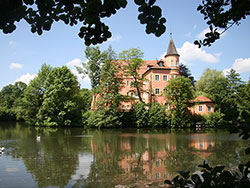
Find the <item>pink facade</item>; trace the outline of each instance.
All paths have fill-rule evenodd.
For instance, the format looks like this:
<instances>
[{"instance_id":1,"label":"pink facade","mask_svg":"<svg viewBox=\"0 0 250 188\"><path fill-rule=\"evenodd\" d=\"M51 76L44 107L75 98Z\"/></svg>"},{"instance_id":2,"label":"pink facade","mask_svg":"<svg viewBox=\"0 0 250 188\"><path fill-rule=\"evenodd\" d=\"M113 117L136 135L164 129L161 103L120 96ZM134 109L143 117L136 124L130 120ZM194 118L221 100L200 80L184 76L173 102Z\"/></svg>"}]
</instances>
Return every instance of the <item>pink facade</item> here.
<instances>
[{"instance_id":1,"label":"pink facade","mask_svg":"<svg viewBox=\"0 0 250 188\"><path fill-rule=\"evenodd\" d=\"M146 104L150 103L154 103L158 102L162 105L166 105L167 103L164 92L166 93L165 88L168 84L170 80L179 76L180 76L179 69L179 55L173 42L172 37L169 43L168 49L164 58L160 60L146 60L144 64L140 69L139 72L145 79L143 86L143 91L141 95L142 99ZM123 85L120 89L119 93L125 96L130 96L132 101L122 102L120 108L124 110L128 111L132 108L133 104L139 100L139 98L136 89L131 87L132 78L124 77L123 80ZM206 100L200 101L201 103L197 106L189 109L194 114L207 114L214 111L214 106L211 100L206 98ZM98 97L94 94L92 102L91 109L94 110L96 109L95 102ZM166 110L168 110L168 106L166 106Z\"/></svg>"},{"instance_id":2,"label":"pink facade","mask_svg":"<svg viewBox=\"0 0 250 188\"><path fill-rule=\"evenodd\" d=\"M198 114L203 115L208 114L212 112L214 112L214 104L212 100L204 96L199 96L193 100L192 103L196 103L195 104L194 106L190 108L190 110L192 113L193 114Z\"/></svg>"}]
</instances>

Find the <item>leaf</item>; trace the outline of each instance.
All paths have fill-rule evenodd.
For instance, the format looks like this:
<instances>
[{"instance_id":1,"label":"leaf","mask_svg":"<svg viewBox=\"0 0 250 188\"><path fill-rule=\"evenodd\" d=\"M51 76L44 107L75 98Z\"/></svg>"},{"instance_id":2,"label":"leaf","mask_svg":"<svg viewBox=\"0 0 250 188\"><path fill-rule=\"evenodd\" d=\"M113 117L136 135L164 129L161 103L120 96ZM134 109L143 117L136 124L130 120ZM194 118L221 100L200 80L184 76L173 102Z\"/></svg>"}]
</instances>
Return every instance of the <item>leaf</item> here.
<instances>
[{"instance_id":1,"label":"leaf","mask_svg":"<svg viewBox=\"0 0 250 188\"><path fill-rule=\"evenodd\" d=\"M217 172L222 172L225 167L226 166L217 166L213 169Z\"/></svg>"},{"instance_id":2,"label":"leaf","mask_svg":"<svg viewBox=\"0 0 250 188\"><path fill-rule=\"evenodd\" d=\"M185 171L182 171L178 172L182 177L186 179L189 178L190 171L184 172Z\"/></svg>"},{"instance_id":3,"label":"leaf","mask_svg":"<svg viewBox=\"0 0 250 188\"><path fill-rule=\"evenodd\" d=\"M245 152L247 155L250 154L250 147L246 149Z\"/></svg>"},{"instance_id":4,"label":"leaf","mask_svg":"<svg viewBox=\"0 0 250 188\"><path fill-rule=\"evenodd\" d=\"M165 179L164 184L172 185L172 182L170 180L166 180Z\"/></svg>"},{"instance_id":5,"label":"leaf","mask_svg":"<svg viewBox=\"0 0 250 188\"><path fill-rule=\"evenodd\" d=\"M191 176L192 181L194 182L196 186L200 184L201 183L201 179L200 179L199 175L195 174Z\"/></svg>"}]
</instances>

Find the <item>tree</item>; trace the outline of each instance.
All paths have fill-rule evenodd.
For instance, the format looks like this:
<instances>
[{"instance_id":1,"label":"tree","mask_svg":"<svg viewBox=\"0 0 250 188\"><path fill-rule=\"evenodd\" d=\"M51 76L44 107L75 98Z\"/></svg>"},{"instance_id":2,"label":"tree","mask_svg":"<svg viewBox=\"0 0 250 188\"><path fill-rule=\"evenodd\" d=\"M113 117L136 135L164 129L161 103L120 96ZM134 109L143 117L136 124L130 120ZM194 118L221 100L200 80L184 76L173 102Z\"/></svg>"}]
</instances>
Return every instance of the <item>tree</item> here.
<instances>
[{"instance_id":1,"label":"tree","mask_svg":"<svg viewBox=\"0 0 250 188\"><path fill-rule=\"evenodd\" d=\"M93 90L97 88L99 86L100 82L100 76L102 69L102 67L106 59L106 53L100 51L99 47L86 47L85 52L85 57L87 58L87 62L83 62L82 64L84 68L84 69L77 67L79 73L82 73L89 76L91 82L91 86Z\"/></svg>"},{"instance_id":2,"label":"tree","mask_svg":"<svg viewBox=\"0 0 250 188\"><path fill-rule=\"evenodd\" d=\"M189 125L190 121L190 116L188 108L189 101L193 98L193 90L190 79L181 76L181 77L174 78L170 80L169 84L164 88L167 89L166 96L167 101L169 105L169 112L171 119L171 126L174 127L184 127Z\"/></svg>"},{"instance_id":3,"label":"tree","mask_svg":"<svg viewBox=\"0 0 250 188\"><path fill-rule=\"evenodd\" d=\"M92 91L88 89L84 88L83 87L80 91L80 97L82 105L82 109L84 113L85 112L89 110L90 110L92 98Z\"/></svg>"},{"instance_id":4,"label":"tree","mask_svg":"<svg viewBox=\"0 0 250 188\"><path fill-rule=\"evenodd\" d=\"M239 87L238 97L237 106L239 113L239 120L241 123L250 125L250 79L247 84L242 84L240 88Z\"/></svg>"},{"instance_id":5,"label":"tree","mask_svg":"<svg viewBox=\"0 0 250 188\"><path fill-rule=\"evenodd\" d=\"M145 78L139 72L139 71L141 67L144 63L143 56L143 52L136 48L132 48L128 50L125 50L119 54L119 60L120 58L123 62L122 61L123 67L124 77L131 79L131 87L136 90L137 93L139 98L140 102L143 102L142 98L143 88L143 83L145 80Z\"/></svg>"},{"instance_id":6,"label":"tree","mask_svg":"<svg viewBox=\"0 0 250 188\"><path fill-rule=\"evenodd\" d=\"M115 110L119 107L120 103L123 99L123 97L119 92L119 91L123 84L123 76L121 71L119 71L121 68L120 61L119 63L116 59L116 55L114 51L111 46L107 49L107 50L103 52L104 56L104 62L101 73L100 74L100 84L98 88L97 87L97 92L99 95L99 104L100 106L98 108L102 107L103 105L107 107L111 108Z\"/></svg>"},{"instance_id":7,"label":"tree","mask_svg":"<svg viewBox=\"0 0 250 188\"><path fill-rule=\"evenodd\" d=\"M199 94L207 94L209 89L209 87L210 89L212 85L213 86L215 80L218 79L224 79L225 77L223 75L222 71L218 71L214 69L207 68L203 73L199 80L196 82L195 86L199 96Z\"/></svg>"},{"instance_id":8,"label":"tree","mask_svg":"<svg viewBox=\"0 0 250 188\"><path fill-rule=\"evenodd\" d=\"M56 126L79 125L81 119L80 96L79 98L80 88L76 76L72 74L70 70L66 66L62 66L64 67L53 68L49 74L44 84L45 91L44 91L42 103L36 115L37 118L36 125Z\"/></svg>"},{"instance_id":9,"label":"tree","mask_svg":"<svg viewBox=\"0 0 250 188\"><path fill-rule=\"evenodd\" d=\"M193 86L194 86L194 85L196 81L195 81L193 76L192 76L191 72L187 66L181 63L179 69L179 71L180 75L190 79L191 82Z\"/></svg>"},{"instance_id":10,"label":"tree","mask_svg":"<svg viewBox=\"0 0 250 188\"><path fill-rule=\"evenodd\" d=\"M125 8L127 4L127 0L104 0L106 1L98 0L76 0L72 1L60 0L46 0L42 1L26 0L14 0L10 1L6 0L2 0L0 3L0 29L5 33L12 33L16 28L15 22L18 22L23 19L31 26L31 32L41 35L45 31L49 31L51 28L54 22L62 21L67 25L73 26L79 23L83 24L80 29L79 34L78 34L80 38L84 38L86 45L102 43L112 36L108 26L103 23L102 19L109 17L117 12L120 8ZM141 24L146 24L146 33L152 33L159 36L165 32L166 28L164 25L166 19L162 17L160 8L155 5L156 0L133 0L139 6L138 10L140 13L138 17Z\"/></svg>"},{"instance_id":11,"label":"tree","mask_svg":"<svg viewBox=\"0 0 250 188\"><path fill-rule=\"evenodd\" d=\"M22 116L24 119L28 124L32 124L34 125L37 121L37 116L36 116L41 106L42 106L44 93L46 89L45 87L45 83L47 78L49 74L52 70L52 67L48 65L44 64L43 64L40 69L38 74L37 77L32 80L31 81L26 89L24 93L23 106L23 112Z\"/></svg>"},{"instance_id":12,"label":"tree","mask_svg":"<svg viewBox=\"0 0 250 188\"><path fill-rule=\"evenodd\" d=\"M16 28L15 22L18 22L23 19L31 26L31 32L41 35L45 31L49 31L51 28L54 22L62 21L67 25L73 26L79 23L83 24L78 34L80 38L84 38L86 45L102 43L112 36L108 26L100 20L115 14L120 8L126 8L128 0L107 0L103 1L99 0L83 0L85 1L77 0L73 1L59 0L46 0L42 1L26 0L14 0L10 1L6 0L2 0L0 3L0 29L5 33L12 33ZM200 11L210 28L210 32L206 34L206 38L202 41L194 41L200 47L202 45L209 46L218 39L219 39L221 34L234 25L239 25L241 20L246 18L250 13L250 4L249 0L243 0L239 1L233 0L203 0L201 5L197 6L197 10ZM134 0L135 4L139 6L138 11L141 13L137 16L141 24L146 24L146 33L148 34L152 33L157 37L162 35L166 29L165 25L166 19L162 17L161 8L156 5L156 0ZM221 28L225 31L219 33L217 28Z\"/></svg>"},{"instance_id":13,"label":"tree","mask_svg":"<svg viewBox=\"0 0 250 188\"><path fill-rule=\"evenodd\" d=\"M239 25L241 20L245 19L247 17L246 16L250 15L250 1L248 0L239 0L241 1L233 0L203 0L201 5L198 6L197 9L200 13L204 15L204 20L207 20L207 25L209 25L210 31L205 36L206 38L202 40L197 41L196 39L195 44L197 44L200 48L202 44L204 46L209 46L217 40L218 40L223 33L234 25ZM218 31L218 27L224 30L221 32Z\"/></svg>"},{"instance_id":14,"label":"tree","mask_svg":"<svg viewBox=\"0 0 250 188\"><path fill-rule=\"evenodd\" d=\"M27 86L25 83L21 82L16 82L14 85L10 84L4 87L3 88L0 93L0 119L5 120L18 120L20 119L19 114L19 106L24 94L24 90L25 90Z\"/></svg>"}]
</instances>

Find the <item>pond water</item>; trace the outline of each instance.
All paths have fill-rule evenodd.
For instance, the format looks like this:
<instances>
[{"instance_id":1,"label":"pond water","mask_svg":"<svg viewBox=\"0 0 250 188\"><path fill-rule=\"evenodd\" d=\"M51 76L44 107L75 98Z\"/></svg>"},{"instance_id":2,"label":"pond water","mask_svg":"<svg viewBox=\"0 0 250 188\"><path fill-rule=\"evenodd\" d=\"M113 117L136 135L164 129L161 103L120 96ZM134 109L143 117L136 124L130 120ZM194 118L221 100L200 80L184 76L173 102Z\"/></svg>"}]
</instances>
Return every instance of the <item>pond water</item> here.
<instances>
[{"instance_id":1,"label":"pond water","mask_svg":"<svg viewBox=\"0 0 250 188\"><path fill-rule=\"evenodd\" d=\"M110 130L88 130L80 128L40 128L25 126L19 123L0 122L0 147L5 147L4 153L0 154L0 187L9 188L23 187L27 188L32 187L72 187L76 188L81 187L115 187L115 185L131 185L136 182L162 182L166 179L171 179L176 175L177 171L186 170L199 171L198 164L202 164L205 159L212 165L222 164L236 170L239 163L244 162L248 159L244 154L244 150L248 143L239 139L238 135L216 130L203 131L177 130L173 131L165 130L138 130L134 129L128 130Z\"/></svg>"}]
</instances>

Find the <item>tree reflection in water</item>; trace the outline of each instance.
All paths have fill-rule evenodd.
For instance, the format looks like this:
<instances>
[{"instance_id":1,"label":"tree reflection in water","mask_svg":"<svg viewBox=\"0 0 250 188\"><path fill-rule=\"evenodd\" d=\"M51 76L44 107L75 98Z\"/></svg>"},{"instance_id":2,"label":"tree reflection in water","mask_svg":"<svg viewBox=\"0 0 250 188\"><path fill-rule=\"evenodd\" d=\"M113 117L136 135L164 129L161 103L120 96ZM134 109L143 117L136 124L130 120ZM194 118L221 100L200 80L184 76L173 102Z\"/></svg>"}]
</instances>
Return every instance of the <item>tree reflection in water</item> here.
<instances>
[{"instance_id":1,"label":"tree reflection in water","mask_svg":"<svg viewBox=\"0 0 250 188\"><path fill-rule=\"evenodd\" d=\"M152 130L148 131L142 130L86 130L79 128L39 128L29 127L18 124L9 124L4 126L0 123L0 145L5 144L6 151L4 155L21 159L26 167L26 172L31 174L38 187L58 186L63 187L67 186L74 187L113 187L118 184L127 185L133 185L148 182L162 182L166 179L172 179L179 170L192 171L198 170L197 165L206 160L212 165L222 164L231 168L247 160L244 154L244 148L249 143L239 140L237 135L232 135L223 132L187 133L187 130L179 132L169 132L157 130Z\"/></svg>"}]
</instances>

